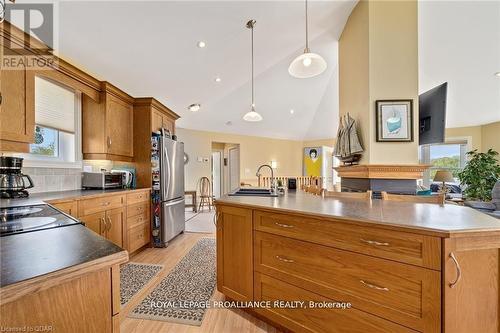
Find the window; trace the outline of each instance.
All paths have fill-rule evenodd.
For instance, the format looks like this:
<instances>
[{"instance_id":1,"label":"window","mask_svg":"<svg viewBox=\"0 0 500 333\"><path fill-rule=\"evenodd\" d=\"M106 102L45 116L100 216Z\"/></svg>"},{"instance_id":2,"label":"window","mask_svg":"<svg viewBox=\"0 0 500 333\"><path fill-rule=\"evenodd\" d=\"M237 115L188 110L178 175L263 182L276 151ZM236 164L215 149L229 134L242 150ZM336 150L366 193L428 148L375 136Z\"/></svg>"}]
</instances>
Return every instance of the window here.
<instances>
[{"instance_id":1,"label":"window","mask_svg":"<svg viewBox=\"0 0 500 333\"><path fill-rule=\"evenodd\" d=\"M35 138L34 143L30 145L30 150L29 154L22 154L26 161L25 165L33 167L81 167L80 131L81 99L80 93L61 85L39 77L35 77Z\"/></svg>"},{"instance_id":2,"label":"window","mask_svg":"<svg viewBox=\"0 0 500 333\"><path fill-rule=\"evenodd\" d=\"M423 180L424 186L429 187L432 182L435 175L438 170L447 170L451 171L455 179L455 184L459 184L458 177L458 172L462 170L466 163L466 153L468 150L468 145L467 141L459 141L457 142L452 142L440 144L435 144L422 146L420 152L420 159L422 163L429 164L432 166L424 173L424 178Z\"/></svg>"}]
</instances>

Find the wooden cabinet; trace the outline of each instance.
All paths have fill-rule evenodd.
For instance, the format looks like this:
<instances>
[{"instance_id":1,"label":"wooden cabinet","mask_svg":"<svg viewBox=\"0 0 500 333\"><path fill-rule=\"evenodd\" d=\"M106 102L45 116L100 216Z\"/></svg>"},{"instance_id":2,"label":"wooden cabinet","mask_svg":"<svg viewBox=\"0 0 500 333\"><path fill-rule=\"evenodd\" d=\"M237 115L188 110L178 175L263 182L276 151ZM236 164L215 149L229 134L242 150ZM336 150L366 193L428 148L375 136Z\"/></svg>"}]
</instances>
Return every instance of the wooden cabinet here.
<instances>
[{"instance_id":1,"label":"wooden cabinet","mask_svg":"<svg viewBox=\"0 0 500 333\"><path fill-rule=\"evenodd\" d=\"M34 130L35 126L34 101L31 99L33 86L34 82L30 82L31 71L26 71L21 61L19 61L15 69L10 69L0 64L0 151L29 152L29 143L34 142ZM9 55L20 56L12 51L2 46L2 52L7 58ZM29 87L31 87L31 93L26 94Z\"/></svg>"},{"instance_id":2,"label":"wooden cabinet","mask_svg":"<svg viewBox=\"0 0 500 333\"><path fill-rule=\"evenodd\" d=\"M137 186L142 187L150 187L152 183L151 174L151 159L150 154L151 136L152 132L156 132L161 128L165 128L169 130L171 134L175 134L175 121L180 117L154 98L136 98L134 102L134 160L136 169L137 181Z\"/></svg>"},{"instance_id":3,"label":"wooden cabinet","mask_svg":"<svg viewBox=\"0 0 500 333\"><path fill-rule=\"evenodd\" d=\"M51 201L47 202L59 210L73 217L77 218L78 216L78 202L75 200L70 200L68 201Z\"/></svg>"},{"instance_id":4,"label":"wooden cabinet","mask_svg":"<svg viewBox=\"0 0 500 333\"><path fill-rule=\"evenodd\" d=\"M78 198L78 218L90 229L132 253L150 243L150 189L140 189L128 192L125 194L111 194L88 198Z\"/></svg>"},{"instance_id":5,"label":"wooden cabinet","mask_svg":"<svg viewBox=\"0 0 500 333\"><path fill-rule=\"evenodd\" d=\"M253 299L253 245L252 210L233 207L219 206L217 211L217 287L219 291L235 300L246 301Z\"/></svg>"},{"instance_id":6,"label":"wooden cabinet","mask_svg":"<svg viewBox=\"0 0 500 333\"><path fill-rule=\"evenodd\" d=\"M82 147L84 159L103 159L121 161L132 161L134 154L134 125L133 98L127 94L107 82L103 82L100 101L97 102L87 96L83 96L82 105Z\"/></svg>"}]
</instances>

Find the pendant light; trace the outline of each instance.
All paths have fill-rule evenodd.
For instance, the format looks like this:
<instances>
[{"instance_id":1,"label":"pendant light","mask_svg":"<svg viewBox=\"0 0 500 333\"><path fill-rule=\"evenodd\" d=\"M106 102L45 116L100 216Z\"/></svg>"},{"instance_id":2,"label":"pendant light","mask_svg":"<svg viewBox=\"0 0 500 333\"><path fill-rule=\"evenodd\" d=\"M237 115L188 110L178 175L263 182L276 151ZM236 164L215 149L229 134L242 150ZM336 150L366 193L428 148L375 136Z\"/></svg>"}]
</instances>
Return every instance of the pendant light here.
<instances>
[{"instance_id":1,"label":"pendant light","mask_svg":"<svg viewBox=\"0 0 500 333\"><path fill-rule=\"evenodd\" d=\"M244 115L243 120L250 122L257 122L262 121L263 117L259 113L255 111L254 94L254 29L256 22L257 21L253 20L253 19L247 22L246 27L251 30L251 69L252 73L251 84L251 110Z\"/></svg>"},{"instance_id":2,"label":"pendant light","mask_svg":"<svg viewBox=\"0 0 500 333\"><path fill-rule=\"evenodd\" d=\"M290 75L297 78L308 78L316 76L322 73L327 69L327 65L324 59L318 54L310 52L308 41L308 2L309 1L305 0L305 7L306 29L306 46L304 50L304 53L295 58L290 65L288 69Z\"/></svg>"}]
</instances>

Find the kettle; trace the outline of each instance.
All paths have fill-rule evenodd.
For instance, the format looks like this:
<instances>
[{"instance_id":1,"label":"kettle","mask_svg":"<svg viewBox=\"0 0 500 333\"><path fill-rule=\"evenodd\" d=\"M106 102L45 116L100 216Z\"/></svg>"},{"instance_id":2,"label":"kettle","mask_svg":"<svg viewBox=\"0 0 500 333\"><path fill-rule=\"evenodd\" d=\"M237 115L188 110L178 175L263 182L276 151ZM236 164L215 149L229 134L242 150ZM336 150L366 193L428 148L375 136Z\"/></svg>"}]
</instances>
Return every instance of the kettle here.
<instances>
[{"instance_id":1,"label":"kettle","mask_svg":"<svg viewBox=\"0 0 500 333\"><path fill-rule=\"evenodd\" d=\"M112 173L121 173L123 178L123 182L122 183L124 188L131 188L133 184L133 178L134 176L132 172L128 170L116 169L111 170Z\"/></svg>"},{"instance_id":2,"label":"kettle","mask_svg":"<svg viewBox=\"0 0 500 333\"><path fill-rule=\"evenodd\" d=\"M20 173L0 173L0 191L19 191L31 188L35 187L34 186L33 182L30 176Z\"/></svg>"}]
</instances>

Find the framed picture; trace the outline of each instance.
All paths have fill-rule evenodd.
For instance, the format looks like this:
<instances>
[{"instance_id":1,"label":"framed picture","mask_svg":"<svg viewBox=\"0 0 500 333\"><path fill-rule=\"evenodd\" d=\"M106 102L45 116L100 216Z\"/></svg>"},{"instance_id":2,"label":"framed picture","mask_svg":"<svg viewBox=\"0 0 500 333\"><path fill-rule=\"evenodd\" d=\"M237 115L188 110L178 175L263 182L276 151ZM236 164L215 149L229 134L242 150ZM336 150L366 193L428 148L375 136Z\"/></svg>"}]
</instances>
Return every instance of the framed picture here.
<instances>
[{"instance_id":1,"label":"framed picture","mask_svg":"<svg viewBox=\"0 0 500 333\"><path fill-rule=\"evenodd\" d=\"M317 177L321 176L322 170L322 160L323 156L322 151L322 147L304 147L303 164L303 176L312 176Z\"/></svg>"},{"instance_id":2,"label":"framed picture","mask_svg":"<svg viewBox=\"0 0 500 333\"><path fill-rule=\"evenodd\" d=\"M413 100L376 100L376 142L413 142Z\"/></svg>"}]
</instances>

